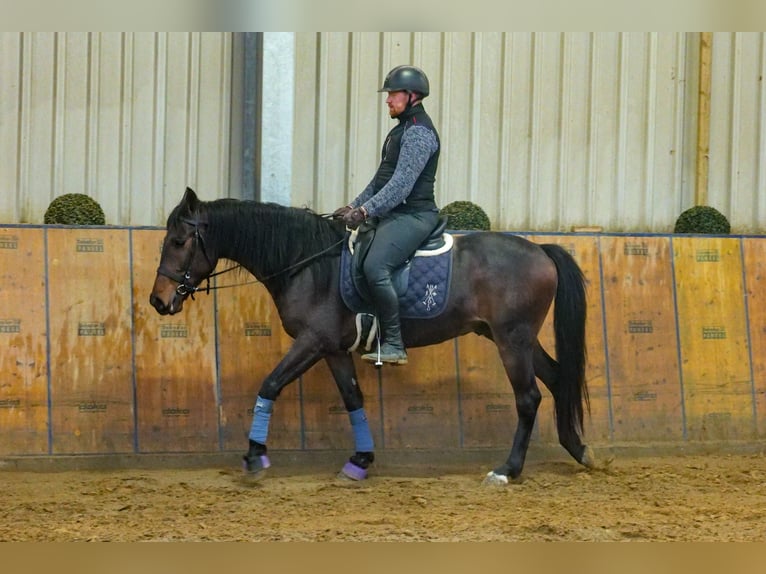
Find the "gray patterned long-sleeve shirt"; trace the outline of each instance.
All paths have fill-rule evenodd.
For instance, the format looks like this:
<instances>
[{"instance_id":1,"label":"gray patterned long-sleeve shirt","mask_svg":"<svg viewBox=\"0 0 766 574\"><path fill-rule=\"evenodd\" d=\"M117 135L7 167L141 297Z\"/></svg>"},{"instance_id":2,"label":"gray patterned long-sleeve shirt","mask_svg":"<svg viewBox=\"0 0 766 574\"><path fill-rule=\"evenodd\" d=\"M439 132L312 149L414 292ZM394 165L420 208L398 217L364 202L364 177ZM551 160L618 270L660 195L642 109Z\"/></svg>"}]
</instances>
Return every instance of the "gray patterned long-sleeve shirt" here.
<instances>
[{"instance_id":1,"label":"gray patterned long-sleeve shirt","mask_svg":"<svg viewBox=\"0 0 766 574\"><path fill-rule=\"evenodd\" d=\"M353 207L365 207L369 217L378 217L383 216L406 200L429 159L439 148L439 142L434 132L425 126L415 125L408 127L402 136L400 153L394 173L390 180L382 187L378 193L374 193L374 178L356 198L349 204Z\"/></svg>"}]
</instances>

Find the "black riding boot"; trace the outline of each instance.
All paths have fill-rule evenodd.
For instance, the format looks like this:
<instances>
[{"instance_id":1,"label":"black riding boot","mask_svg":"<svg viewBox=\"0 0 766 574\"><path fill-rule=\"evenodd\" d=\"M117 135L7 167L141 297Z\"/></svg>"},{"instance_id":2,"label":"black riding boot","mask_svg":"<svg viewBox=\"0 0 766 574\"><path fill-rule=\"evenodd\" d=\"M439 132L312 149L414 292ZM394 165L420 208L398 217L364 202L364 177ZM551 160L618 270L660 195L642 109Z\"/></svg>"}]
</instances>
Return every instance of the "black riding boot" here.
<instances>
[{"instance_id":1,"label":"black riding boot","mask_svg":"<svg viewBox=\"0 0 766 574\"><path fill-rule=\"evenodd\" d=\"M401 365L407 364L407 356L402 339L399 312L399 301L393 286L389 282L387 286L374 286L371 290L381 326L382 341L379 354L375 351L362 355L362 360L375 363L379 361L392 364Z\"/></svg>"}]
</instances>

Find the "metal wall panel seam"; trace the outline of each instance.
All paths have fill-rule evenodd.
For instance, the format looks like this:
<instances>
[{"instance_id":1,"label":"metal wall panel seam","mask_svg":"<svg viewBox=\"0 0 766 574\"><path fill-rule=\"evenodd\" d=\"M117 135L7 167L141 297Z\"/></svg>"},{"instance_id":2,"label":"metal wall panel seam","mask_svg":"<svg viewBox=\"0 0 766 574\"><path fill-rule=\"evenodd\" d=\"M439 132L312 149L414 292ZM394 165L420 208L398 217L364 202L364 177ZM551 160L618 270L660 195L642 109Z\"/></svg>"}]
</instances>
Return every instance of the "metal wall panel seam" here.
<instances>
[{"instance_id":1,"label":"metal wall panel seam","mask_svg":"<svg viewBox=\"0 0 766 574\"><path fill-rule=\"evenodd\" d=\"M569 189L567 185L569 178L570 166L568 161L571 137L571 106L572 94L567 83L568 71L572 65L572 33L562 32L559 43L560 56L559 61L559 75L558 130L559 134L558 143L558 184L556 188L556 227L564 230L568 219L566 211L567 202L563 199Z\"/></svg>"},{"instance_id":2,"label":"metal wall panel seam","mask_svg":"<svg viewBox=\"0 0 766 574\"><path fill-rule=\"evenodd\" d=\"M187 36L187 59L188 63L187 94L186 141L186 170L187 185L192 182L195 187L199 186L198 176L200 155L199 150L199 124L201 120L200 113L200 60L201 45L199 32L189 32ZM216 190L217 195L222 190Z\"/></svg>"},{"instance_id":3,"label":"metal wall panel seam","mask_svg":"<svg viewBox=\"0 0 766 574\"><path fill-rule=\"evenodd\" d=\"M655 190L655 183L657 175L655 142L657 137L657 104L658 92L657 85L658 63L658 36L656 32L649 32L648 37L647 62L646 107L645 135L646 153L644 167L644 187L642 191L645 197L642 221L635 222L631 227L637 223L642 227L651 227L655 220L654 200Z\"/></svg>"},{"instance_id":4,"label":"metal wall panel seam","mask_svg":"<svg viewBox=\"0 0 766 574\"><path fill-rule=\"evenodd\" d=\"M118 210L118 222L123 223L131 223L133 210L132 177L132 142L134 116L133 112L134 70L134 32L127 32L122 34L121 43L121 56L122 62L121 71L120 114L120 125L119 129L120 137L119 167L120 173L117 185L119 197Z\"/></svg>"},{"instance_id":5,"label":"metal wall panel seam","mask_svg":"<svg viewBox=\"0 0 766 574\"><path fill-rule=\"evenodd\" d=\"M66 81L67 71L67 32L56 32L54 36L54 75L52 79L53 83L54 102L53 117L52 184L48 196L49 200L64 188L64 170L65 160L64 151L65 147L66 105L67 86Z\"/></svg>"},{"instance_id":6,"label":"metal wall panel seam","mask_svg":"<svg viewBox=\"0 0 766 574\"><path fill-rule=\"evenodd\" d=\"M167 86L167 62L168 58L167 49L167 32L156 32L154 36L154 104L153 108L154 124L152 158L152 177L153 187L151 197L152 212L151 216L153 220L164 211L165 164Z\"/></svg>"},{"instance_id":7,"label":"metal wall panel seam","mask_svg":"<svg viewBox=\"0 0 766 574\"><path fill-rule=\"evenodd\" d=\"M86 104L85 155L86 162L85 169L85 180L84 193L104 205L104 200L100 197L98 182L98 177L100 162L100 144L98 136L100 119L101 103L100 91L101 87L100 60L101 32L87 32L87 60L86 71L88 100Z\"/></svg>"},{"instance_id":8,"label":"metal wall panel seam","mask_svg":"<svg viewBox=\"0 0 766 574\"><path fill-rule=\"evenodd\" d=\"M599 142L598 117L595 113L598 99L597 92L597 75L600 59L600 48L594 33L590 33L591 49L589 67L590 78L589 85L588 112L588 131L589 145L587 151L588 156L587 160L586 175L587 188L586 193L586 207L589 223L598 224L599 220L599 215L595 209L598 203L598 178L597 174Z\"/></svg>"},{"instance_id":9,"label":"metal wall panel seam","mask_svg":"<svg viewBox=\"0 0 766 574\"><path fill-rule=\"evenodd\" d=\"M477 196L480 192L480 153L482 145L481 134L481 116L483 111L481 107L482 69L481 65L482 59L482 35L473 32L470 38L472 75L471 82L469 119L470 125L469 136L470 162L468 169L468 198L477 203L482 203Z\"/></svg>"},{"instance_id":10,"label":"metal wall panel seam","mask_svg":"<svg viewBox=\"0 0 766 574\"><path fill-rule=\"evenodd\" d=\"M533 225L539 222L539 211L537 205L539 197L540 186L539 175L537 167L540 163L540 142L541 138L538 132L540 123L539 116L542 100L542 91L537 84L542 71L543 63L543 56L541 52L541 33L535 32L532 35L531 50L530 54L532 59L531 71L532 75L530 88L529 143L529 153L528 157L529 165L529 187L527 191L529 199L528 207L529 211L529 216Z\"/></svg>"},{"instance_id":11,"label":"metal wall panel seam","mask_svg":"<svg viewBox=\"0 0 766 574\"><path fill-rule=\"evenodd\" d=\"M730 152L729 175L730 184L727 206L719 206L730 214L734 212L734 207L740 194L741 181L739 175L739 171L741 136L741 124L742 120L741 111L741 89L743 80L742 59L742 38L740 33L734 32L733 37L732 79L730 129L731 137L729 141Z\"/></svg>"},{"instance_id":12,"label":"metal wall panel seam","mask_svg":"<svg viewBox=\"0 0 766 574\"><path fill-rule=\"evenodd\" d=\"M16 176L17 186L16 194L17 204L15 210L18 221L29 218L28 212L30 189L30 183L29 179L31 160L30 162L31 146L31 122L29 116L32 109L32 73L33 37L32 33L23 33L21 48L20 89L19 100L19 145Z\"/></svg>"},{"instance_id":13,"label":"metal wall panel seam","mask_svg":"<svg viewBox=\"0 0 766 574\"><path fill-rule=\"evenodd\" d=\"M766 116L766 91L762 82L766 79L766 34L760 33L760 56L759 77L761 80L759 84L759 100L758 131L759 135L758 139L756 183L756 188L754 191L756 198L756 211L751 222L753 228L757 228L760 220L766 216L766 122L763 121ZM760 227L766 227L765 223L764 225Z\"/></svg>"},{"instance_id":14,"label":"metal wall panel seam","mask_svg":"<svg viewBox=\"0 0 766 574\"><path fill-rule=\"evenodd\" d=\"M611 222L616 218L619 227L625 228L625 220L619 211L626 203L626 197L628 193L626 176L628 148L627 137L629 120L627 103L629 94L629 69L630 33L622 32L619 34L618 49L618 76L619 80L618 89L619 94L617 111L616 156L615 160L616 200L616 207L613 203L609 218Z\"/></svg>"},{"instance_id":15,"label":"metal wall panel seam","mask_svg":"<svg viewBox=\"0 0 766 574\"><path fill-rule=\"evenodd\" d=\"M218 160L219 176L219 192L224 196L230 196L231 178L231 168L230 157L232 153L232 143L230 135L232 122L233 96L232 75L233 65L233 34L226 31L223 35L222 50L220 56L220 72L222 88L220 95L219 140L219 156Z\"/></svg>"},{"instance_id":16,"label":"metal wall panel seam","mask_svg":"<svg viewBox=\"0 0 766 574\"><path fill-rule=\"evenodd\" d=\"M676 210L679 214L684 204L684 184L686 116L686 88L676 85L674 117L673 127L674 131L673 143L674 147L673 154L673 171L671 181L671 188L677 191ZM678 39L675 59L677 63L676 78L683 78L684 86L687 81L687 70L685 54L687 53L687 33L678 33ZM672 217L667 222L673 222L673 214L668 214Z\"/></svg>"}]
</instances>

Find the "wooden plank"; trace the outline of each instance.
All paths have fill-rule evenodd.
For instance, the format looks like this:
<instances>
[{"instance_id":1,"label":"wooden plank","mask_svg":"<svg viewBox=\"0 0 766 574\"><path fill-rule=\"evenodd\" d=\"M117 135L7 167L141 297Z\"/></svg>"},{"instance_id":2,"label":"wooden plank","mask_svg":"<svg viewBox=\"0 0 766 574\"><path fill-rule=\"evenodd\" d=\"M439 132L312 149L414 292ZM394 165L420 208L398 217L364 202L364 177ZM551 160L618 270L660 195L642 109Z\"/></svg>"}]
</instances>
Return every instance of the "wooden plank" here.
<instances>
[{"instance_id":1,"label":"wooden plank","mask_svg":"<svg viewBox=\"0 0 766 574\"><path fill-rule=\"evenodd\" d=\"M658 441L683 439L683 418L673 286L673 278L669 237L601 237L601 250L604 282L603 290L614 430L614 441Z\"/></svg>"},{"instance_id":2,"label":"wooden plank","mask_svg":"<svg viewBox=\"0 0 766 574\"><path fill-rule=\"evenodd\" d=\"M746 323L740 242L737 238L705 237L673 237L673 243L683 386L688 438L692 440L720 440L753 438L755 426Z\"/></svg>"},{"instance_id":3,"label":"wooden plank","mask_svg":"<svg viewBox=\"0 0 766 574\"><path fill-rule=\"evenodd\" d=\"M749 324L750 354L752 359L753 391L755 398L755 417L757 437L761 439L766 438L766 239L762 238L742 238L745 273L745 283Z\"/></svg>"},{"instance_id":4,"label":"wooden plank","mask_svg":"<svg viewBox=\"0 0 766 574\"><path fill-rule=\"evenodd\" d=\"M428 347L408 349L408 365L398 367L384 366L381 373L384 448L457 448L460 444L457 383L456 384L455 340L450 340L440 344ZM373 365L361 365L360 376L367 376L363 369L374 370Z\"/></svg>"},{"instance_id":5,"label":"wooden plank","mask_svg":"<svg viewBox=\"0 0 766 574\"><path fill-rule=\"evenodd\" d=\"M510 449L518 420L515 403L515 399L510 382L506 374L495 343L483 337L472 334L457 338L457 362L460 387L460 400L462 428L462 446L467 448L478 447L502 447L506 446Z\"/></svg>"},{"instance_id":6,"label":"wooden plank","mask_svg":"<svg viewBox=\"0 0 766 574\"><path fill-rule=\"evenodd\" d=\"M55 228L47 230L49 284L51 409L52 452L56 454L71 453L109 453L134 451L134 439L130 277L128 230Z\"/></svg>"},{"instance_id":7,"label":"wooden plank","mask_svg":"<svg viewBox=\"0 0 766 574\"><path fill-rule=\"evenodd\" d=\"M44 454L48 452L48 368L47 364L45 262L44 231L38 228L14 228L0 227L0 426L3 438L0 442L0 454Z\"/></svg>"},{"instance_id":8,"label":"wooden plank","mask_svg":"<svg viewBox=\"0 0 766 574\"><path fill-rule=\"evenodd\" d=\"M133 267L133 314L136 352L135 366L136 403L138 425L137 444L139 452L199 452L219 450L218 413L216 398L216 359L213 297L199 294L195 300L187 299L181 314L160 316L148 301L159 261L164 230L132 230Z\"/></svg>"},{"instance_id":9,"label":"wooden plank","mask_svg":"<svg viewBox=\"0 0 766 574\"><path fill-rule=\"evenodd\" d=\"M587 352L586 379L589 391L591 412L585 415L585 443L602 443L611 440L611 419L609 393L606 369L606 360L603 331L602 292L599 257L598 236L584 235L538 235L527 237L538 244L550 243L561 245L571 253L584 273L587 285L587 311L586 340ZM551 394L541 385L543 399L538 415L537 424L540 441L558 443L558 437L555 427L554 412ZM540 341L549 354L555 357L555 341L553 331L553 305L540 334Z\"/></svg>"},{"instance_id":10,"label":"wooden plank","mask_svg":"<svg viewBox=\"0 0 766 574\"><path fill-rule=\"evenodd\" d=\"M264 379L273 370L292 344L292 340L284 331L272 299L265 288L260 283L221 289L216 292L220 365L222 446L224 450L246 450L256 397ZM300 383L296 380L284 390L275 405L270 425L268 448L291 449L300 449L302 445ZM234 285L252 280L251 276L232 271L217 278L221 286Z\"/></svg>"}]
</instances>

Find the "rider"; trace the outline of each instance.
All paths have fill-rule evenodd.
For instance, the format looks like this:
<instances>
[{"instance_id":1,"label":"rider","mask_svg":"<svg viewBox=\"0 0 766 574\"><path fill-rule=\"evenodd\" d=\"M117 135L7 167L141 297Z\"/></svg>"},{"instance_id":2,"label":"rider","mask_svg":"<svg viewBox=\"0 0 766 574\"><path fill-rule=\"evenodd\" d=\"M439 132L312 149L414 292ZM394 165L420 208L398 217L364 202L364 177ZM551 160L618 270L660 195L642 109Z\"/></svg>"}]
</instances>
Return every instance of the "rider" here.
<instances>
[{"instance_id":1,"label":"rider","mask_svg":"<svg viewBox=\"0 0 766 574\"><path fill-rule=\"evenodd\" d=\"M386 92L390 117L399 122L388 134L383 145L381 162L371 182L349 205L337 209L332 216L342 218L348 227L355 229L365 221L376 227L375 235L363 265L364 274L381 326L383 340L379 354L371 353L361 356L364 361L407 364L407 356L401 334L398 297L391 280L392 272L409 258L437 224L439 215L434 196L434 186L440 150L439 136L421 101L429 95L429 81L422 70L414 66L403 65L396 67L389 72L378 92Z\"/></svg>"}]
</instances>

